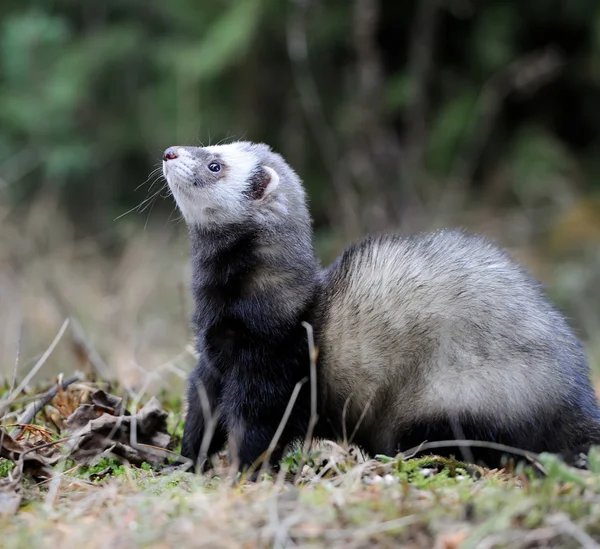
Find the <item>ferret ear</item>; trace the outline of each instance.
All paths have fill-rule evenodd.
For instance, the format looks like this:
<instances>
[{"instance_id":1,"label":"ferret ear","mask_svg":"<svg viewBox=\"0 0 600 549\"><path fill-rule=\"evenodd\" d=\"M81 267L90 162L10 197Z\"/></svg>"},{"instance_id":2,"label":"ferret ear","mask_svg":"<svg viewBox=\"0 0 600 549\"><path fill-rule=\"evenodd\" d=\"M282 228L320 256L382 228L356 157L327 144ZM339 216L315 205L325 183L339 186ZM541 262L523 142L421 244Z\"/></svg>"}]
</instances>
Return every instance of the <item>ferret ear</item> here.
<instances>
[{"instance_id":1,"label":"ferret ear","mask_svg":"<svg viewBox=\"0 0 600 549\"><path fill-rule=\"evenodd\" d=\"M251 195L255 200L262 201L266 199L279 185L280 179L275 170L267 166L261 166L256 172L251 179Z\"/></svg>"}]
</instances>

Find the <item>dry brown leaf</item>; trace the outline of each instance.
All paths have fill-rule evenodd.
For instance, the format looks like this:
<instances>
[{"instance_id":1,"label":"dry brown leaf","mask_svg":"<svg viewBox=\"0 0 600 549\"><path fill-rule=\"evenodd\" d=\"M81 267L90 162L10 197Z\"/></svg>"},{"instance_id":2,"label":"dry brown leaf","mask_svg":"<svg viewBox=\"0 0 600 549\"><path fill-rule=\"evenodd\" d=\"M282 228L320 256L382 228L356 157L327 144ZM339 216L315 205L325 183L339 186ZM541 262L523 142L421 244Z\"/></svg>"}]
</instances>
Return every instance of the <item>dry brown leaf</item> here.
<instances>
[{"instance_id":1,"label":"dry brown leaf","mask_svg":"<svg viewBox=\"0 0 600 549\"><path fill-rule=\"evenodd\" d=\"M7 459L12 461L20 467L20 471L25 471L36 477L51 476L52 474L50 467L57 463L61 456L55 446L40 445L38 446L26 441L16 441L4 430L0 428L0 457Z\"/></svg>"},{"instance_id":2,"label":"dry brown leaf","mask_svg":"<svg viewBox=\"0 0 600 549\"><path fill-rule=\"evenodd\" d=\"M115 456L135 465L141 465L144 461L155 466L165 462L165 454L163 450L167 450L171 440L167 430L167 414L154 396L135 415L131 415L123 406L122 399L101 391L96 391L92 396L92 404L82 404L67 420L67 427L76 438L71 450L71 457L81 464L88 464L96 461L105 456ZM132 429L135 425L135 442L132 441Z\"/></svg>"}]
</instances>

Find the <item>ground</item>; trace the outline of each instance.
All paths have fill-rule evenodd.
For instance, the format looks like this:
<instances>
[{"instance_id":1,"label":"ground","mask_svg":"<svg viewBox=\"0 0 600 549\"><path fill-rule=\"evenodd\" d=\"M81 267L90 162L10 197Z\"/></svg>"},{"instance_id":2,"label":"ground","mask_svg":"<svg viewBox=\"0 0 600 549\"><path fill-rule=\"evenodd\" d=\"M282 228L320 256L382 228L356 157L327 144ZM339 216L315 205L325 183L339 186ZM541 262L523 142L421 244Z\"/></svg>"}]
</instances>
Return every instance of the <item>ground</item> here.
<instances>
[{"instance_id":1,"label":"ground","mask_svg":"<svg viewBox=\"0 0 600 549\"><path fill-rule=\"evenodd\" d=\"M11 460L0 459L0 480L20 479L22 500L16 513L6 511L0 518L2 545L5 549L26 547L97 548L194 546L199 547L399 547L432 548L483 547L597 547L600 540L600 453L590 453L590 472L568 468L552 456L540 455L531 467L490 471L452 460L432 457L413 459L407 456L365 458L358 449L322 440L305 453L299 448L284 459L281 470L274 478L266 473L258 483L239 482L233 487L224 459L207 475L195 475L175 468L182 423L181 402L164 396L160 400L170 438L167 466L142 462L134 467L112 456L87 461L64 454L53 466L53 476L35 470L20 477ZM70 415L84 403L97 402L98 383L77 382L57 395L16 439L24 447L57 440L60 447L68 434L63 415ZM114 412L106 402L105 383L100 404L106 415ZM132 404L128 409L139 418L144 402ZM19 423L5 423L6 429L14 434ZM0 496L9 494L13 489L0 486Z\"/></svg>"}]
</instances>

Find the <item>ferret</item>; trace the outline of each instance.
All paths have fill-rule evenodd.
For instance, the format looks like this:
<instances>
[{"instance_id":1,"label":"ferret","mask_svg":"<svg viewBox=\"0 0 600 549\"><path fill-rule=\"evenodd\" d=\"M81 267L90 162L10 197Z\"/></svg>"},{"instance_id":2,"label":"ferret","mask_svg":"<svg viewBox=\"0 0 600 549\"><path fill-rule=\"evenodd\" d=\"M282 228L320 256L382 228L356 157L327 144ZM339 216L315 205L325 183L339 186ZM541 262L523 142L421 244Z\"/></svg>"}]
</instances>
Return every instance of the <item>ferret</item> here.
<instances>
[{"instance_id":1,"label":"ferret","mask_svg":"<svg viewBox=\"0 0 600 549\"><path fill-rule=\"evenodd\" d=\"M494 467L509 454L485 447L489 443L535 453L548 452L574 458L600 442L600 413L583 348L560 312L549 302L540 284L491 240L456 229L409 236L375 234L349 246L329 268L321 268L312 243L312 223L301 179L285 160L267 145L242 141L207 147L175 146L164 151L163 173L189 229L193 275L194 318L199 362L189 377L186 418L181 453L203 469L209 457L228 445L229 456L241 472L269 456L274 464L290 444L307 436L352 442L370 455L395 455L429 441L475 441L437 449L435 454L466 456L471 461ZM312 363L310 326L318 358ZM309 434L311 418L318 419Z\"/></svg>"}]
</instances>

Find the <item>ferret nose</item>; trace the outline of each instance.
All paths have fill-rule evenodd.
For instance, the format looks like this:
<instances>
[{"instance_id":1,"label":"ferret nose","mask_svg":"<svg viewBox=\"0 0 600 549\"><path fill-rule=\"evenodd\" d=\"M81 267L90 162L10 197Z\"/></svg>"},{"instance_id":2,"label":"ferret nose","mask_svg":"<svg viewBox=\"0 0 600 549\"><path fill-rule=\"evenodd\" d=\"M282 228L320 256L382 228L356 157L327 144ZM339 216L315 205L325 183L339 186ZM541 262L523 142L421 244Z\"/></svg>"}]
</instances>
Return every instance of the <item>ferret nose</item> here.
<instances>
[{"instance_id":1,"label":"ferret nose","mask_svg":"<svg viewBox=\"0 0 600 549\"><path fill-rule=\"evenodd\" d=\"M164 151L163 158L164 161L172 160L178 158L178 154L176 152L174 148L170 147Z\"/></svg>"}]
</instances>

